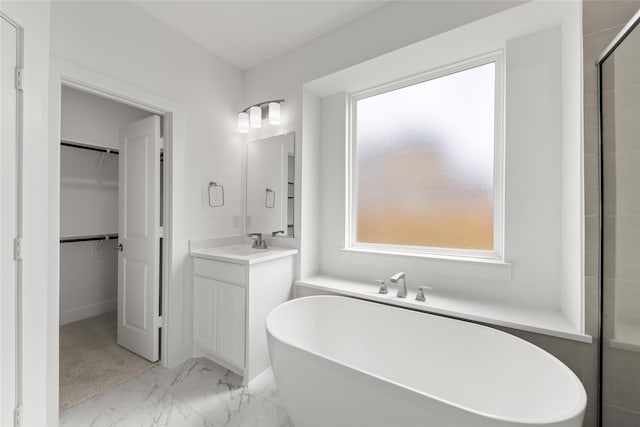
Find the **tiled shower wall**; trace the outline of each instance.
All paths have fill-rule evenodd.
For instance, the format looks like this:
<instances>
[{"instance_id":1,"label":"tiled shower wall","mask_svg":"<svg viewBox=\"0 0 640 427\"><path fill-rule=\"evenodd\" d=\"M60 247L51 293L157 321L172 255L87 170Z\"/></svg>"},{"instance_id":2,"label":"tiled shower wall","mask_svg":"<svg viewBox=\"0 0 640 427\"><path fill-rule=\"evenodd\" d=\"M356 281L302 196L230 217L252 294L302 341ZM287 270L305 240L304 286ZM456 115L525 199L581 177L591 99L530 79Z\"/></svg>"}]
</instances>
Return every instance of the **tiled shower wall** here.
<instances>
[{"instance_id":1,"label":"tiled shower wall","mask_svg":"<svg viewBox=\"0 0 640 427\"><path fill-rule=\"evenodd\" d=\"M584 427L595 427L597 423L597 398L598 348L599 344L598 327L599 247L599 183L597 79L595 62L601 53L640 7L640 1L626 1L604 0L598 1L584 0L583 5L583 47L584 69L584 145L585 237L585 310L586 334L593 336L593 344L587 344L541 335L512 330L508 331L525 339L549 351L570 367L583 382L588 396L588 403ZM640 415L607 406L604 412L603 427L623 427L640 426ZM620 389L618 393L631 399L638 391ZM623 368L627 375L634 375L633 369ZM637 368L635 374L640 374Z\"/></svg>"},{"instance_id":2,"label":"tiled shower wall","mask_svg":"<svg viewBox=\"0 0 640 427\"><path fill-rule=\"evenodd\" d=\"M597 292L598 280L598 264L597 251L599 243L598 226L599 219L598 204L600 190L598 184L598 124L597 83L595 60L640 7L640 1L585 1L583 5L584 94L585 110L584 122L585 184L585 237L587 246L585 274L589 293L593 286ZM627 351L618 350L607 352L603 374L606 376L603 415L603 427L615 427L640 426L640 417L638 401L638 389L640 370L638 363L640 359L636 353L631 354ZM605 322L612 323L608 317L605 311ZM594 315L587 311L587 319ZM612 254L604 254L610 259Z\"/></svg>"},{"instance_id":3,"label":"tiled shower wall","mask_svg":"<svg viewBox=\"0 0 640 427\"><path fill-rule=\"evenodd\" d=\"M637 116L637 89L625 85L624 75L634 76L638 71L629 68L637 61L637 51L638 30L636 29L613 58L607 60L605 86L610 82L603 95L606 102L605 119L605 132L606 136L604 148L606 203L604 207L605 236L603 249L605 260L603 271L605 282L604 336L603 379L603 417L604 427L640 426L640 353L609 346L609 339L614 337L613 328L614 318L624 319L627 324L637 315L640 301L631 294L620 298L619 291L630 290L637 293L637 208L628 202L636 199L637 177L638 164L632 164L638 155L636 130ZM640 2L587 2L583 17L585 61L591 59L591 55L598 55L640 7ZM585 72L585 96L596 96L596 80ZM634 331L620 331L614 335L626 341L624 333ZM589 123L592 119L585 110L585 123ZM614 75L617 89L612 91ZM585 128L585 141L589 142L588 136ZM634 144L625 146L624 141ZM587 215L591 205L587 204ZM637 82L637 76L630 81ZM585 144L585 153L589 146Z\"/></svg>"}]
</instances>

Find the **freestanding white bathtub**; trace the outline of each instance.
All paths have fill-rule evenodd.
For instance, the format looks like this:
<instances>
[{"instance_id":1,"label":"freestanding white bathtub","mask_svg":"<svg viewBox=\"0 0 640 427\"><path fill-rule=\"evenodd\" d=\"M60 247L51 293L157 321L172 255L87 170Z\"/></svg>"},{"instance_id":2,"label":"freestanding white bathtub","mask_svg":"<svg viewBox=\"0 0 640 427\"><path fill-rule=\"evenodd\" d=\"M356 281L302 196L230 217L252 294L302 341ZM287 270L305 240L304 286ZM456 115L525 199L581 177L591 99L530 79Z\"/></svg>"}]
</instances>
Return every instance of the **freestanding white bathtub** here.
<instances>
[{"instance_id":1,"label":"freestanding white bathtub","mask_svg":"<svg viewBox=\"0 0 640 427\"><path fill-rule=\"evenodd\" d=\"M494 329L471 323L344 297L330 296L315 296L292 300L277 307L269 314L266 323L270 356L275 378L284 405L295 427L406 427L559 426L581 427L586 405L586 393L581 383L571 370L553 356L526 341Z\"/></svg>"}]
</instances>

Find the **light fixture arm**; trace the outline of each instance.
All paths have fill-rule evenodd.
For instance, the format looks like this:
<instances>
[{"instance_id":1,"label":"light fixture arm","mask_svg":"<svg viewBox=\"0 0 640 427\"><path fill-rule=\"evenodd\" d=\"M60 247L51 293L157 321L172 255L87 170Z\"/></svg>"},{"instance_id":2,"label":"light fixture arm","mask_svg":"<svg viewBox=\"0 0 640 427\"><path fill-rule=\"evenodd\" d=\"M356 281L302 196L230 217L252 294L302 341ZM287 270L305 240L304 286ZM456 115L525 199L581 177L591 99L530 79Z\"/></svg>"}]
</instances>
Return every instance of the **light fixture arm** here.
<instances>
[{"instance_id":1,"label":"light fixture arm","mask_svg":"<svg viewBox=\"0 0 640 427\"><path fill-rule=\"evenodd\" d=\"M268 106L271 103L276 103L280 104L286 101L283 99L278 99L276 100L265 101L250 105L243 110L242 110L238 113L247 113L251 107L257 106L264 110L264 107Z\"/></svg>"}]
</instances>

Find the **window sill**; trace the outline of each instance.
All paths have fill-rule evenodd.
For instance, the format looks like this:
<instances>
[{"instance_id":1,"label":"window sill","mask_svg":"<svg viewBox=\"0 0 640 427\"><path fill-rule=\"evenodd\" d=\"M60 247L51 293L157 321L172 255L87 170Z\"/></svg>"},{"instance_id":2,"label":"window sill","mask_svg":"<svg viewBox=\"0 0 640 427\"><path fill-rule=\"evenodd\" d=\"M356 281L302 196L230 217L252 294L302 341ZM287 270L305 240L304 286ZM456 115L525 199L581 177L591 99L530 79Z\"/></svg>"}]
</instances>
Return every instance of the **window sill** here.
<instances>
[{"instance_id":1,"label":"window sill","mask_svg":"<svg viewBox=\"0 0 640 427\"><path fill-rule=\"evenodd\" d=\"M448 316L476 322L510 328L588 343L592 342L592 337L575 330L571 324L560 311L510 306L477 301L442 294L436 291L427 294L427 302L420 302L415 300L415 291L410 289L407 298L400 299L395 296L395 289L390 289L389 295L378 294L376 285L354 280L348 280L327 276L320 275L296 282L296 287L310 288L326 292L353 297L429 313Z\"/></svg>"},{"instance_id":2,"label":"window sill","mask_svg":"<svg viewBox=\"0 0 640 427\"><path fill-rule=\"evenodd\" d=\"M459 277L473 278L480 277L497 280L510 280L512 275L512 264L501 259L457 256L419 252L394 251L352 247L353 248L342 248L341 251L349 253L367 255L390 257L399 257L420 259L422 261L442 266L446 271L448 275L455 275ZM452 264L455 265L455 273L451 271ZM484 270L482 273L478 270Z\"/></svg>"}]
</instances>

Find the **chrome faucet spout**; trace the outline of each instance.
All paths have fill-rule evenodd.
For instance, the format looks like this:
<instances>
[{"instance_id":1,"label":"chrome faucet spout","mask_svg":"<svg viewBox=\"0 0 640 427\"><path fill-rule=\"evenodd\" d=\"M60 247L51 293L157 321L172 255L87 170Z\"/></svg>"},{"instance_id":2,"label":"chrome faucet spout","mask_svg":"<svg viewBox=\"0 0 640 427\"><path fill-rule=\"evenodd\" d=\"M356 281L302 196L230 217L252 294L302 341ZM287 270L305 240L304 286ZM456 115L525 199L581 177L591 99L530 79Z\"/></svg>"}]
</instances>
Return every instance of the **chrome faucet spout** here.
<instances>
[{"instance_id":1,"label":"chrome faucet spout","mask_svg":"<svg viewBox=\"0 0 640 427\"><path fill-rule=\"evenodd\" d=\"M261 249L267 249L266 241L262 238L262 234L260 233L250 233L252 234L247 235L253 239L253 243L252 248Z\"/></svg>"},{"instance_id":2,"label":"chrome faucet spout","mask_svg":"<svg viewBox=\"0 0 640 427\"><path fill-rule=\"evenodd\" d=\"M399 272L391 277L390 280L391 283L398 284L397 297L400 298L406 298L407 294L406 277L406 273L404 272ZM399 280L403 280L401 284L400 285Z\"/></svg>"}]
</instances>

